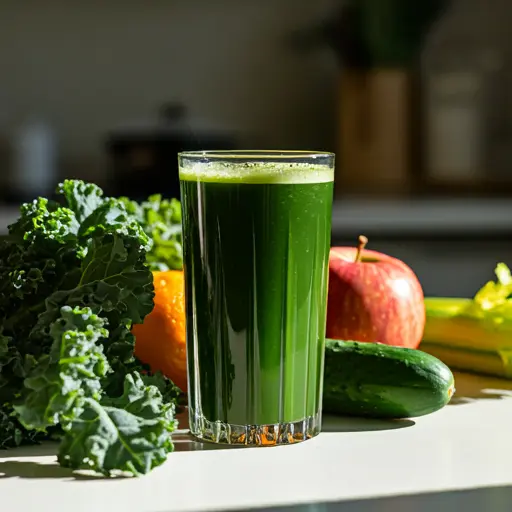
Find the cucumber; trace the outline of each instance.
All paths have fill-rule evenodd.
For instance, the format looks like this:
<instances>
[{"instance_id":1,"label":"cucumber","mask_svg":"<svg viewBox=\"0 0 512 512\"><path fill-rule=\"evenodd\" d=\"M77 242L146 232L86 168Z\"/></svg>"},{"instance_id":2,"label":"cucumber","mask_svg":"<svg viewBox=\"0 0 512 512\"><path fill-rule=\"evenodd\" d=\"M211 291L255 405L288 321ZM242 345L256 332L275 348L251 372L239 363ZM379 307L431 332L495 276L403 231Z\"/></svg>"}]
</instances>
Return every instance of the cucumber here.
<instances>
[{"instance_id":1,"label":"cucumber","mask_svg":"<svg viewBox=\"0 0 512 512\"><path fill-rule=\"evenodd\" d=\"M388 419L395 419L416 417L432 413L444 407L450 400L455 390L453 374L447 366L435 357L419 350L391 346L378 343L367 343L327 339L326 343L323 398L323 411L327 413L354 416Z\"/></svg>"}]
</instances>

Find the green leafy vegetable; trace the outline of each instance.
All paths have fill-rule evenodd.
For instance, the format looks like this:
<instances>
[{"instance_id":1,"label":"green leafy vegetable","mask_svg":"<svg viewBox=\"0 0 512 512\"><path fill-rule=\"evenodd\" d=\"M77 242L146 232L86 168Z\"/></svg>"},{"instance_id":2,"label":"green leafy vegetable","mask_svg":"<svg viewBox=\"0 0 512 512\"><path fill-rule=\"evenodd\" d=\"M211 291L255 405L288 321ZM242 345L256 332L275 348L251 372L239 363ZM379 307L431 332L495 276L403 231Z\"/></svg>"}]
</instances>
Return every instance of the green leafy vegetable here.
<instances>
[{"instance_id":1,"label":"green leafy vegetable","mask_svg":"<svg viewBox=\"0 0 512 512\"><path fill-rule=\"evenodd\" d=\"M179 396L174 384L161 375L151 375L146 367L133 356L134 340L131 329L133 323L141 323L153 307L152 268L181 268L181 231L179 202L163 200L156 196L141 205L128 200L104 197L101 189L95 185L76 180L67 180L58 186L59 202L40 198L21 206L19 219L9 227L9 234L0 243L0 449L55 436L62 438L58 461L68 467L93 469L106 475L118 470L141 474L161 463L173 448L169 434L174 428L174 406Z\"/></svg>"},{"instance_id":2,"label":"green leafy vegetable","mask_svg":"<svg viewBox=\"0 0 512 512\"><path fill-rule=\"evenodd\" d=\"M1 434L0 441L0 449L14 448L23 444L37 444L46 439L52 438L50 432L42 432L35 430L26 430L13 415L11 408L3 406L5 407L0 407L0 430Z\"/></svg>"},{"instance_id":3,"label":"green leafy vegetable","mask_svg":"<svg viewBox=\"0 0 512 512\"><path fill-rule=\"evenodd\" d=\"M21 216L19 220L10 227L10 234L14 237L18 237L32 244L40 243L46 246L46 249L71 241L76 240L79 224L73 212L68 208L62 207L57 203L44 198L39 198L30 203L24 204L21 208Z\"/></svg>"},{"instance_id":4,"label":"green leafy vegetable","mask_svg":"<svg viewBox=\"0 0 512 512\"><path fill-rule=\"evenodd\" d=\"M162 199L160 195L152 195L146 201L139 204L126 198L122 198L128 212L141 226L152 241L152 246L147 255L147 262L152 270L173 270L182 268L182 247L181 214L180 202L175 199L168 200Z\"/></svg>"},{"instance_id":5,"label":"green leafy vegetable","mask_svg":"<svg viewBox=\"0 0 512 512\"><path fill-rule=\"evenodd\" d=\"M496 281L489 281L477 292L473 299L465 309L460 312L461 316L475 317L490 323L496 327L505 328L512 328L512 276L508 267L503 263L499 263L495 268Z\"/></svg>"},{"instance_id":6,"label":"green leafy vegetable","mask_svg":"<svg viewBox=\"0 0 512 512\"><path fill-rule=\"evenodd\" d=\"M103 191L97 185L90 183L85 183L80 180L65 180L63 183L59 184L57 190L65 199L69 207L75 214L77 220L80 224L93 213L103 202Z\"/></svg>"},{"instance_id":7,"label":"green leafy vegetable","mask_svg":"<svg viewBox=\"0 0 512 512\"><path fill-rule=\"evenodd\" d=\"M155 386L145 386L138 374L128 374L125 379L125 392L119 399L107 400L105 406L88 397L84 401L84 411L72 424L69 430L65 435L59 451L58 461L64 466L74 468L91 469L108 475L115 471L126 471L136 475L146 473L163 462L169 452L173 450L170 434L175 428L173 403L164 404L161 394Z\"/></svg>"},{"instance_id":8,"label":"green leafy vegetable","mask_svg":"<svg viewBox=\"0 0 512 512\"><path fill-rule=\"evenodd\" d=\"M49 354L44 354L24 379L25 388L14 406L18 418L22 425L29 429L43 430L58 423L65 427L68 422L79 416L82 410L84 397L101 398L101 385L100 380L107 374L108 364L103 352L103 345L97 342L108 337L108 332L104 327L105 321L91 312L90 308L73 308L64 305L61 309L61 316L51 324L50 334L54 340Z\"/></svg>"}]
</instances>

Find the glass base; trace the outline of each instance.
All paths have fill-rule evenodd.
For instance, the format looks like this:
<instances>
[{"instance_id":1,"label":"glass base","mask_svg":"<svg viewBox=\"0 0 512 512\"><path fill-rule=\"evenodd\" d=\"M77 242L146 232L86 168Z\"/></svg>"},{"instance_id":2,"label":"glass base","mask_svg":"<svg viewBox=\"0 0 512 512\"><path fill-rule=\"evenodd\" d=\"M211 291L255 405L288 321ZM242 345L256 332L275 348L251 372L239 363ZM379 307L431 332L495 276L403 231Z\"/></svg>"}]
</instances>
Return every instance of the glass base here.
<instances>
[{"instance_id":1,"label":"glass base","mask_svg":"<svg viewBox=\"0 0 512 512\"><path fill-rule=\"evenodd\" d=\"M298 421L287 423L252 425L241 425L225 423L218 421L212 422L200 415L191 414L189 420L191 434L201 440L215 443L242 446L274 446L298 443L309 439L319 434L321 429L321 413L319 412L314 416L310 416Z\"/></svg>"}]
</instances>

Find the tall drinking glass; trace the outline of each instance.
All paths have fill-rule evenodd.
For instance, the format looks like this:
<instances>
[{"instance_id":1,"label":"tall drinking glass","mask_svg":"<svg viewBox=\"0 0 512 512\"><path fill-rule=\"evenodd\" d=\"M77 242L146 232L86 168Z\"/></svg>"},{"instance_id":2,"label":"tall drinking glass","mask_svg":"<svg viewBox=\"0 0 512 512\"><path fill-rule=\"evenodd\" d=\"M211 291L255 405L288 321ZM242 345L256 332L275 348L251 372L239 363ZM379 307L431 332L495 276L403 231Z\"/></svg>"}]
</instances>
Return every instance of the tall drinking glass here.
<instances>
[{"instance_id":1,"label":"tall drinking glass","mask_svg":"<svg viewBox=\"0 0 512 512\"><path fill-rule=\"evenodd\" d=\"M328 153L296 152L230 152L216 151L180 153L179 160L183 221L183 237L187 324L188 391L190 430L198 438L219 443L247 445L273 445L294 443L314 436L320 432L328 269L335 155Z\"/></svg>"}]
</instances>

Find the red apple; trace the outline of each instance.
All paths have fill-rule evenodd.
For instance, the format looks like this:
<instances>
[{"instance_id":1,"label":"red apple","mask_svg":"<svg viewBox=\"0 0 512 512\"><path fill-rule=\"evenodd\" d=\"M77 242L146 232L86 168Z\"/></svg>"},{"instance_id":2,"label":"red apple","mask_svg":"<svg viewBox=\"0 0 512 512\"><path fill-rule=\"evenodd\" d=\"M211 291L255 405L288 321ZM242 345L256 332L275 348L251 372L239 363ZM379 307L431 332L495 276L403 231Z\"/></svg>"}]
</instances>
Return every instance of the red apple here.
<instances>
[{"instance_id":1,"label":"red apple","mask_svg":"<svg viewBox=\"0 0 512 512\"><path fill-rule=\"evenodd\" d=\"M360 236L358 247L333 247L330 252L329 265L329 280L327 322L326 334L328 338L372 342L379 342L390 345L417 348L421 341L425 324L425 314L424 297L421 285L411 268L398 259L378 252L364 249L368 239Z\"/></svg>"}]
</instances>

